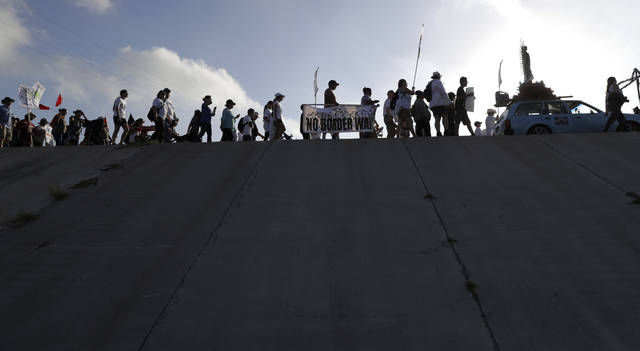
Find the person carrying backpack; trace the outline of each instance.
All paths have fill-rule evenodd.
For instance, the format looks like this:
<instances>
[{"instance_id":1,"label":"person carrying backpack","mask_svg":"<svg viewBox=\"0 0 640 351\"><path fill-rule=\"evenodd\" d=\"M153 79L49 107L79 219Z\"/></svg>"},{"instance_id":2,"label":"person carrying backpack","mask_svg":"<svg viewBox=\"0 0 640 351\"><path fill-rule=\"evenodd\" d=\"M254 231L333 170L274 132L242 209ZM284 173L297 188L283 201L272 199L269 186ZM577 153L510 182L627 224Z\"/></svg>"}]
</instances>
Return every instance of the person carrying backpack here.
<instances>
[{"instance_id":1,"label":"person carrying backpack","mask_svg":"<svg viewBox=\"0 0 640 351\"><path fill-rule=\"evenodd\" d=\"M447 117L447 107L453 104L452 103L441 81L441 74L437 71L432 74L431 80L424 91L425 96L430 104L430 108L433 113L435 120L435 127L438 138L442 136L441 129L441 122L443 125L445 130L449 128Z\"/></svg>"}]
</instances>

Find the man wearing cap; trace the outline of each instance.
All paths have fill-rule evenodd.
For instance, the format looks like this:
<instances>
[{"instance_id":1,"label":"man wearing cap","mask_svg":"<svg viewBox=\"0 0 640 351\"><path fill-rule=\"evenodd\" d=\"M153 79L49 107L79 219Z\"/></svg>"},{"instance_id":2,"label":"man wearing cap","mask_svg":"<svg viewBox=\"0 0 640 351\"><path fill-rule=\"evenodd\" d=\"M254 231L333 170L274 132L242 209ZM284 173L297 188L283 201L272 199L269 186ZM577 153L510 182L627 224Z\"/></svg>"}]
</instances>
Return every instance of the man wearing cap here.
<instances>
[{"instance_id":1,"label":"man wearing cap","mask_svg":"<svg viewBox=\"0 0 640 351\"><path fill-rule=\"evenodd\" d=\"M225 142L228 141L233 141L233 135L232 130L233 132L234 117L231 111L236 104L233 100L230 99L226 101L225 108L222 114L221 120L221 124L222 136L221 141Z\"/></svg>"},{"instance_id":2,"label":"man wearing cap","mask_svg":"<svg viewBox=\"0 0 640 351\"><path fill-rule=\"evenodd\" d=\"M328 87L325 91L324 96L324 107L329 108L339 106L339 104L336 99L334 92L339 85L334 79L328 82ZM331 133L332 139L339 139L339 133ZM326 132L323 136L323 140L326 136Z\"/></svg>"},{"instance_id":3,"label":"man wearing cap","mask_svg":"<svg viewBox=\"0 0 640 351\"><path fill-rule=\"evenodd\" d=\"M447 107L451 105L452 103L441 81L441 74L437 71L433 73L430 81L425 89L425 95L428 97L431 92L430 108L434 115L436 132L438 137L442 137L441 128L441 121L446 131L449 127L447 117Z\"/></svg>"},{"instance_id":4,"label":"man wearing cap","mask_svg":"<svg viewBox=\"0 0 640 351\"><path fill-rule=\"evenodd\" d=\"M66 136L67 128L66 120L67 110L63 108L64 109L59 109L59 113L55 115L51 122L51 125L53 129L53 135L57 146L63 146L65 141Z\"/></svg>"},{"instance_id":5,"label":"man wearing cap","mask_svg":"<svg viewBox=\"0 0 640 351\"><path fill-rule=\"evenodd\" d=\"M496 123L496 119L495 115L497 114L496 110L492 109L488 109L487 112L487 116L485 121L486 131L485 136L492 136L492 133Z\"/></svg>"},{"instance_id":6,"label":"man wearing cap","mask_svg":"<svg viewBox=\"0 0 640 351\"><path fill-rule=\"evenodd\" d=\"M200 126L200 132L198 138L201 140L205 133L207 134L207 143L212 143L212 135L211 120L213 116L215 116L218 107L214 107L213 112L210 107L213 102L211 95L206 95L203 99L203 103L201 107L201 112L199 120Z\"/></svg>"},{"instance_id":7,"label":"man wearing cap","mask_svg":"<svg viewBox=\"0 0 640 351\"><path fill-rule=\"evenodd\" d=\"M128 133L128 124L126 118L126 110L127 108L126 99L128 96L127 90L121 90L119 97L115 99L112 110L113 110L114 131L113 134L112 139L114 143L117 141L117 137L120 127L123 131L120 144L124 144L126 136Z\"/></svg>"},{"instance_id":8,"label":"man wearing cap","mask_svg":"<svg viewBox=\"0 0 640 351\"><path fill-rule=\"evenodd\" d=\"M4 147L5 142L9 142L8 138L12 135L12 128L11 124L13 118L15 118L11 109L12 103L16 101L6 96L2 101L2 106L0 106L0 148Z\"/></svg>"},{"instance_id":9,"label":"man wearing cap","mask_svg":"<svg viewBox=\"0 0 640 351\"><path fill-rule=\"evenodd\" d=\"M286 130L286 128L282 120L282 110L281 103L286 96L280 93L275 93L275 99L273 103L273 115L275 130L274 136L272 140L281 140Z\"/></svg>"},{"instance_id":10,"label":"man wearing cap","mask_svg":"<svg viewBox=\"0 0 640 351\"><path fill-rule=\"evenodd\" d=\"M82 110L77 110L73 112L73 115L69 118L68 135L68 143L72 145L78 145L82 128L86 125L87 119L84 114ZM125 136L123 133L123 137Z\"/></svg>"}]
</instances>

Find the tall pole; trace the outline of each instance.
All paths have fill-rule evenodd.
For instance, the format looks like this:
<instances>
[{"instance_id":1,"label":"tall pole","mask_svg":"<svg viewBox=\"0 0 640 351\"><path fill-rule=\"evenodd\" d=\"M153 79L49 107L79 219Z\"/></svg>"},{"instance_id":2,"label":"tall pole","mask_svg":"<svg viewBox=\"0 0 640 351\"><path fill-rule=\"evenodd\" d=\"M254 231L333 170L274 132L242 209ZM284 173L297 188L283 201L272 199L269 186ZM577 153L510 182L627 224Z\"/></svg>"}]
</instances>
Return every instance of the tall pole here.
<instances>
[{"instance_id":1,"label":"tall pole","mask_svg":"<svg viewBox=\"0 0 640 351\"><path fill-rule=\"evenodd\" d=\"M421 46L424 30L424 25L423 23L422 27L419 40L418 52L415 69L412 87L415 88L415 84L417 76L417 72L419 63L419 59L421 54Z\"/></svg>"}]
</instances>

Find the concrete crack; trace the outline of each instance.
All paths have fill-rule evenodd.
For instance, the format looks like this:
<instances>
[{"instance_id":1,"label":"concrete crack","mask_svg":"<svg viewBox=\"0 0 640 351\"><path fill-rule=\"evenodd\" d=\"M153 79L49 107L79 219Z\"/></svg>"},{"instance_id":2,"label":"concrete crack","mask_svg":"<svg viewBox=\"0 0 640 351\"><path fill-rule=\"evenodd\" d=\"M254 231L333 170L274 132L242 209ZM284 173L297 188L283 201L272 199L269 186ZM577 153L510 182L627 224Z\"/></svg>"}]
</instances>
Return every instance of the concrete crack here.
<instances>
[{"instance_id":1,"label":"concrete crack","mask_svg":"<svg viewBox=\"0 0 640 351\"><path fill-rule=\"evenodd\" d=\"M446 242L450 248L459 266L461 272L465 281L465 288L470 293L480 312L481 318L492 342L495 351L500 351L501 349L493 328L487 315L481 299L477 291L477 285L472 279L469 271L466 265L463 261L457 247L458 241L451 236L445 222L437 205L435 196L433 196L422 174L412 153L408 146L406 141L402 142L410 158L427 194L432 196L424 197L429 200L446 237Z\"/></svg>"}]
</instances>

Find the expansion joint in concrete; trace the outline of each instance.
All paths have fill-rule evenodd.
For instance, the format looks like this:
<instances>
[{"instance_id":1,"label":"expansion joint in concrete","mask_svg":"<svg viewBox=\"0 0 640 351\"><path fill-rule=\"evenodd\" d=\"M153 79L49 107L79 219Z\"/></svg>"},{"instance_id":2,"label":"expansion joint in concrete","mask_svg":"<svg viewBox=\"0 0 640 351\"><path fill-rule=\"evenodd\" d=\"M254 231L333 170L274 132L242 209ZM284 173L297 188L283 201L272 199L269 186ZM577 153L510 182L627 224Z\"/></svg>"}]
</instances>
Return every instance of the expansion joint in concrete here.
<instances>
[{"instance_id":1,"label":"expansion joint in concrete","mask_svg":"<svg viewBox=\"0 0 640 351\"><path fill-rule=\"evenodd\" d=\"M255 163L253 167L226 208L216 225L196 255L187 268L176 287L156 318L137 349L138 351L143 350L153 332L166 315L169 307L174 301L190 274L192 270L196 265L206 249L215 244L218 238L219 229L222 227L225 220L228 216L237 200L239 199L253 177L262 161L274 143L270 142L266 147Z\"/></svg>"}]
</instances>

